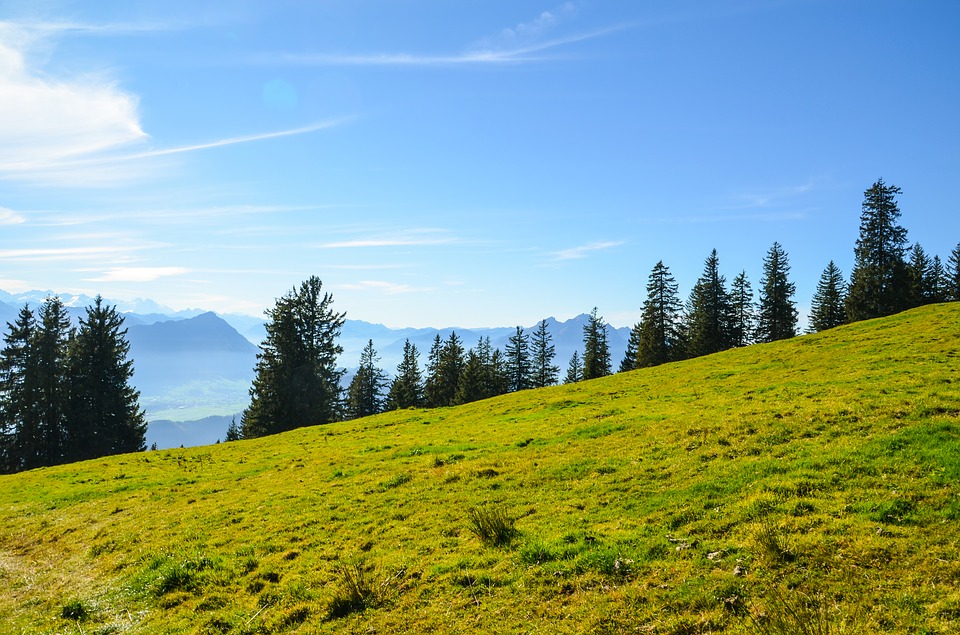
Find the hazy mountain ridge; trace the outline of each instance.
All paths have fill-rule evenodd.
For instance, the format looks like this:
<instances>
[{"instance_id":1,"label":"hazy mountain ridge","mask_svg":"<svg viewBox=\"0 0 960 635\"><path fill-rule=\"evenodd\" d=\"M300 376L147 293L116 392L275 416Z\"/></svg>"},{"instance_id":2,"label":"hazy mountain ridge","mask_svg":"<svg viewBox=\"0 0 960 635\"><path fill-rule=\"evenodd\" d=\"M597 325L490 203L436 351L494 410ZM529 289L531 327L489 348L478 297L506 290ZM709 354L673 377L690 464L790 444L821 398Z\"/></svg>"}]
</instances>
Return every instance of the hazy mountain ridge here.
<instances>
[{"instance_id":1,"label":"hazy mountain ridge","mask_svg":"<svg viewBox=\"0 0 960 635\"><path fill-rule=\"evenodd\" d=\"M265 334L263 319L243 314L220 314L199 309L176 311L148 299L120 302L104 299L124 315L135 373L133 383L141 392L141 401L151 425L147 440L161 448L214 443L225 435L226 426L220 424L243 410L249 399L248 390L254 376L258 346ZM380 358L379 367L392 376L401 360L405 343L408 339L419 349L421 370L425 369L427 356L436 336L446 339L455 331L465 350L475 346L480 339L488 337L494 347L504 350L516 326L473 328L444 327L392 328L382 324L346 319L338 341L344 350L340 357L340 365L347 370L346 383L356 367L363 348L371 339ZM0 291L0 324L6 334L6 323L14 320L21 307L27 302L34 309L52 295L58 294L75 324L95 298L89 296L37 290L16 294ZM582 351L583 326L588 322L587 313L562 322L552 317L546 319L556 352L554 363L559 367L561 381L573 351ZM609 342L613 371L618 367L629 337L629 328L609 328ZM535 324L522 327L528 335L534 331Z\"/></svg>"}]
</instances>

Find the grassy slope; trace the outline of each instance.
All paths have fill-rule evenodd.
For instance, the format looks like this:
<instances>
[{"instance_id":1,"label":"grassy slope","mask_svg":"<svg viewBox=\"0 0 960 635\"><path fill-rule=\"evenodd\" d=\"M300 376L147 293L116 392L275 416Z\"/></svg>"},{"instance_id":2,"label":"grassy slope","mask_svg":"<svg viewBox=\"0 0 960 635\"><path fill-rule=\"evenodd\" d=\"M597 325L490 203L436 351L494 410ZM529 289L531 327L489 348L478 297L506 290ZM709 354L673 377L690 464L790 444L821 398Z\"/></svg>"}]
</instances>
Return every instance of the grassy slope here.
<instances>
[{"instance_id":1,"label":"grassy slope","mask_svg":"<svg viewBox=\"0 0 960 635\"><path fill-rule=\"evenodd\" d=\"M257 633L367 632L618 632L695 633L808 632L776 625L794 611L847 632L947 633L960 631L960 303L934 306L829 332L573 385L520 393L457 408L394 413L262 439L208 447L130 455L0 477L0 623L4 632ZM521 533L508 547L486 547L468 529L468 509L480 505L506 510ZM345 602L343 572L360 570L377 593L371 607L331 619L330 608Z\"/></svg>"}]
</instances>

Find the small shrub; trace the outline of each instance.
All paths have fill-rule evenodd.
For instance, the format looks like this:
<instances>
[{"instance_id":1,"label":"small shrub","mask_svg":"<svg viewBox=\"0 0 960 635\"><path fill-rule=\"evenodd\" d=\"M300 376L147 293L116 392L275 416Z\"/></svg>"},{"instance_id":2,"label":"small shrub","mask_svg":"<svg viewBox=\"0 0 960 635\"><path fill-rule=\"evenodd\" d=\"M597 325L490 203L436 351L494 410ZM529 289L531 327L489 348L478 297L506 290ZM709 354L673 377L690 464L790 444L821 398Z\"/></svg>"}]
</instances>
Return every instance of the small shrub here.
<instances>
[{"instance_id":1,"label":"small shrub","mask_svg":"<svg viewBox=\"0 0 960 635\"><path fill-rule=\"evenodd\" d=\"M506 546L510 544L518 534L518 530L514 527L515 519L509 516L503 509L491 507L476 507L468 509L469 524L467 528L485 544L497 547Z\"/></svg>"}]
</instances>

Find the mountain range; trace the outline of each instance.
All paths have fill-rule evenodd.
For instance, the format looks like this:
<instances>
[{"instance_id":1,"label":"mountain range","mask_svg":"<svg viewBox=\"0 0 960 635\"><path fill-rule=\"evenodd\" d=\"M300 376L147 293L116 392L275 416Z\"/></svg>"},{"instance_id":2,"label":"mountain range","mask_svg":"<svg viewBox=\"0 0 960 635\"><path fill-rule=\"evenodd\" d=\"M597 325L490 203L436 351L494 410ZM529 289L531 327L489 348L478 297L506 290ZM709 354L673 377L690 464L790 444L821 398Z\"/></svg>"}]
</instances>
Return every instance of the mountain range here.
<instances>
[{"instance_id":1,"label":"mountain range","mask_svg":"<svg viewBox=\"0 0 960 635\"><path fill-rule=\"evenodd\" d=\"M135 371L133 383L141 392L140 400L150 423L146 441L160 448L209 444L223 438L230 419L239 414L248 403L258 347L264 336L264 319L242 314L218 314L200 309L176 311L148 299L138 299L131 302L106 301L124 315ZM391 376L401 360L407 339L419 349L421 369L425 365L427 354L436 336L446 339L455 331L466 349L474 347L480 338L489 337L494 348L504 349L517 327L462 328L391 328L380 324L348 319L344 324L338 342L344 349L339 359L348 381L359 360L361 350L371 341L380 358L378 365ZM565 321L546 318L556 352L555 364L561 368L561 380L573 351L582 351L583 328L589 317L583 314ZM25 302L35 307L55 293L50 291L33 291L16 294L0 291L0 321L4 334ZM629 329L609 327L608 340L614 369L620 364L629 336ZM94 299L84 295L58 294L74 322L83 315ZM530 334L536 325L527 325L524 330Z\"/></svg>"}]
</instances>

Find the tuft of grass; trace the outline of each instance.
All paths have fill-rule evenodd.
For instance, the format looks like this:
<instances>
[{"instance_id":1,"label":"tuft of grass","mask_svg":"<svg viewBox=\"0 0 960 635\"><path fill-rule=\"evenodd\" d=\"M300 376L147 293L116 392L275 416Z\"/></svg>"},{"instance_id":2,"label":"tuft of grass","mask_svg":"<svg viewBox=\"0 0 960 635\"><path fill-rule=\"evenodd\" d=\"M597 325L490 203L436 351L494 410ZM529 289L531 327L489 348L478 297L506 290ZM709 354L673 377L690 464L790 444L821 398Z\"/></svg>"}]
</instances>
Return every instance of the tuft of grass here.
<instances>
[{"instance_id":1,"label":"tuft of grass","mask_svg":"<svg viewBox=\"0 0 960 635\"><path fill-rule=\"evenodd\" d=\"M71 599L62 606L60 614L62 618L81 622L86 621L90 616L91 611L87 604L82 600L78 599Z\"/></svg>"},{"instance_id":2,"label":"tuft of grass","mask_svg":"<svg viewBox=\"0 0 960 635\"><path fill-rule=\"evenodd\" d=\"M760 606L755 606L747 615L749 624L753 631L759 635L836 635L862 632L859 624L861 607L842 606L829 600L823 593L812 595L796 589L788 590L775 585L766 594Z\"/></svg>"},{"instance_id":3,"label":"tuft of grass","mask_svg":"<svg viewBox=\"0 0 960 635\"><path fill-rule=\"evenodd\" d=\"M472 507L467 510L468 520L468 529L486 545L497 547L509 546L520 532L515 528L515 518L511 517L504 509L487 505L487 506Z\"/></svg>"}]
</instances>

